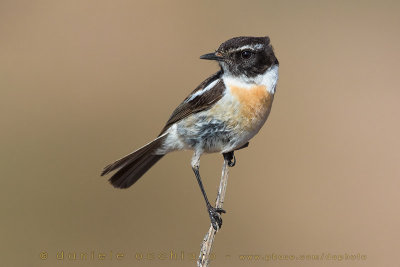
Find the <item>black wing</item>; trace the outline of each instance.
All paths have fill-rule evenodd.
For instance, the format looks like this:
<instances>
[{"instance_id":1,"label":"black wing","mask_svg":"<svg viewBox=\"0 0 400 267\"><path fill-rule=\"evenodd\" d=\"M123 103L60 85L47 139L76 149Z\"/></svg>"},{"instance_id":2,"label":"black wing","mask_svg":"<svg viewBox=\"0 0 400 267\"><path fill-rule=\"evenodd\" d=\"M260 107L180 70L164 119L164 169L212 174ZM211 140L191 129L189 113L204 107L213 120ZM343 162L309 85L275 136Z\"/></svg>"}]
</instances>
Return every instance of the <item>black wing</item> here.
<instances>
[{"instance_id":1,"label":"black wing","mask_svg":"<svg viewBox=\"0 0 400 267\"><path fill-rule=\"evenodd\" d=\"M192 114L211 108L217 101L221 99L225 91L225 86L221 78L222 72L220 71L208 78L199 85L174 111L167 122L160 135L164 133L171 125L183 119ZM190 99L197 92L205 88L210 84L218 79L216 84L210 89Z\"/></svg>"}]
</instances>

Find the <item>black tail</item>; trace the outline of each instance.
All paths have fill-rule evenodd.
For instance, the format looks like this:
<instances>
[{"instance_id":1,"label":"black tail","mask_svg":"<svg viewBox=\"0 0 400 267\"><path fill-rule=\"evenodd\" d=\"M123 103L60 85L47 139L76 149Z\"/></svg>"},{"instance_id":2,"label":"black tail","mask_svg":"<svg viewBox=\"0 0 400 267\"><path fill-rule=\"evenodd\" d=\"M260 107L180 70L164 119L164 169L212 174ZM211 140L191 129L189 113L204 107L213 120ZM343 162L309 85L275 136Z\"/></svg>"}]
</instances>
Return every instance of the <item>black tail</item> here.
<instances>
[{"instance_id":1,"label":"black tail","mask_svg":"<svg viewBox=\"0 0 400 267\"><path fill-rule=\"evenodd\" d=\"M112 185L117 188L127 188L134 184L140 177L152 167L155 163L161 159L165 155L158 155L154 154L157 149L160 148L167 135L159 137L150 143L134 152L124 157L105 167L101 174L101 176L105 175L114 170L119 169L109 180Z\"/></svg>"}]
</instances>

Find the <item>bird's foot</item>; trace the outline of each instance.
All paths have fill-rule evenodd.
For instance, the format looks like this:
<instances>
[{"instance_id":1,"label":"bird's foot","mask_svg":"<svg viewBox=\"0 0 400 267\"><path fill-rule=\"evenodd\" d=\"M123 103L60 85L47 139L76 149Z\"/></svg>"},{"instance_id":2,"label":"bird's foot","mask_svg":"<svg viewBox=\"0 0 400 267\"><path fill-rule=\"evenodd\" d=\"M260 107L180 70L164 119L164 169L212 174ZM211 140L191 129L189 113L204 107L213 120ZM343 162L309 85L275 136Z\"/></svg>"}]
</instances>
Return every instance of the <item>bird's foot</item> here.
<instances>
[{"instance_id":1,"label":"bird's foot","mask_svg":"<svg viewBox=\"0 0 400 267\"><path fill-rule=\"evenodd\" d=\"M226 211L220 208L215 208L211 206L208 209L209 214L211 222L213 228L217 231L221 228L222 224L221 212L222 213L226 213Z\"/></svg>"},{"instance_id":2,"label":"bird's foot","mask_svg":"<svg viewBox=\"0 0 400 267\"><path fill-rule=\"evenodd\" d=\"M223 153L224 159L228 162L228 166L231 167L235 166L236 162L236 157L235 159L234 153L232 150L231 152Z\"/></svg>"}]
</instances>

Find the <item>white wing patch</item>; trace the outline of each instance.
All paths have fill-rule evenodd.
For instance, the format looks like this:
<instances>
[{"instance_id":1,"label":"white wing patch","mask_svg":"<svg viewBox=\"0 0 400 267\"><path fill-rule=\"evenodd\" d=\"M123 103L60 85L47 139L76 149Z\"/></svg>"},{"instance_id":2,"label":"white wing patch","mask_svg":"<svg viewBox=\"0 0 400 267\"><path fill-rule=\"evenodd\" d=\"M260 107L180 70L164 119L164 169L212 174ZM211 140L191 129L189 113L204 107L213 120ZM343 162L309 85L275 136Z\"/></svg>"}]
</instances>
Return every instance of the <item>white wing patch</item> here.
<instances>
[{"instance_id":1,"label":"white wing patch","mask_svg":"<svg viewBox=\"0 0 400 267\"><path fill-rule=\"evenodd\" d=\"M216 79L216 80L210 83L209 85L202 89L198 91L197 91L184 101L186 103L190 102L191 101L198 96L202 95L203 93L212 89L216 84L219 80L220 79Z\"/></svg>"}]
</instances>

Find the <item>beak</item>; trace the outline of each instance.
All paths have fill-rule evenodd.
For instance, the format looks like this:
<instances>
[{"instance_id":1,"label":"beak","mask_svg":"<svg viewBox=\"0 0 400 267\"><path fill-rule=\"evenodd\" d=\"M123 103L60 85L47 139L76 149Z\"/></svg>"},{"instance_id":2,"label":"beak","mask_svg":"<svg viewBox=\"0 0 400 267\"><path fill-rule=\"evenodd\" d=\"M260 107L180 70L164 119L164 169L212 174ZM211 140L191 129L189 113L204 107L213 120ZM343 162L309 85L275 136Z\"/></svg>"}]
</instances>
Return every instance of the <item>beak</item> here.
<instances>
[{"instance_id":1,"label":"beak","mask_svg":"<svg viewBox=\"0 0 400 267\"><path fill-rule=\"evenodd\" d=\"M211 60L222 61L225 59L221 56L216 54L218 53L216 52L214 53L210 53L200 56L200 59Z\"/></svg>"}]
</instances>

